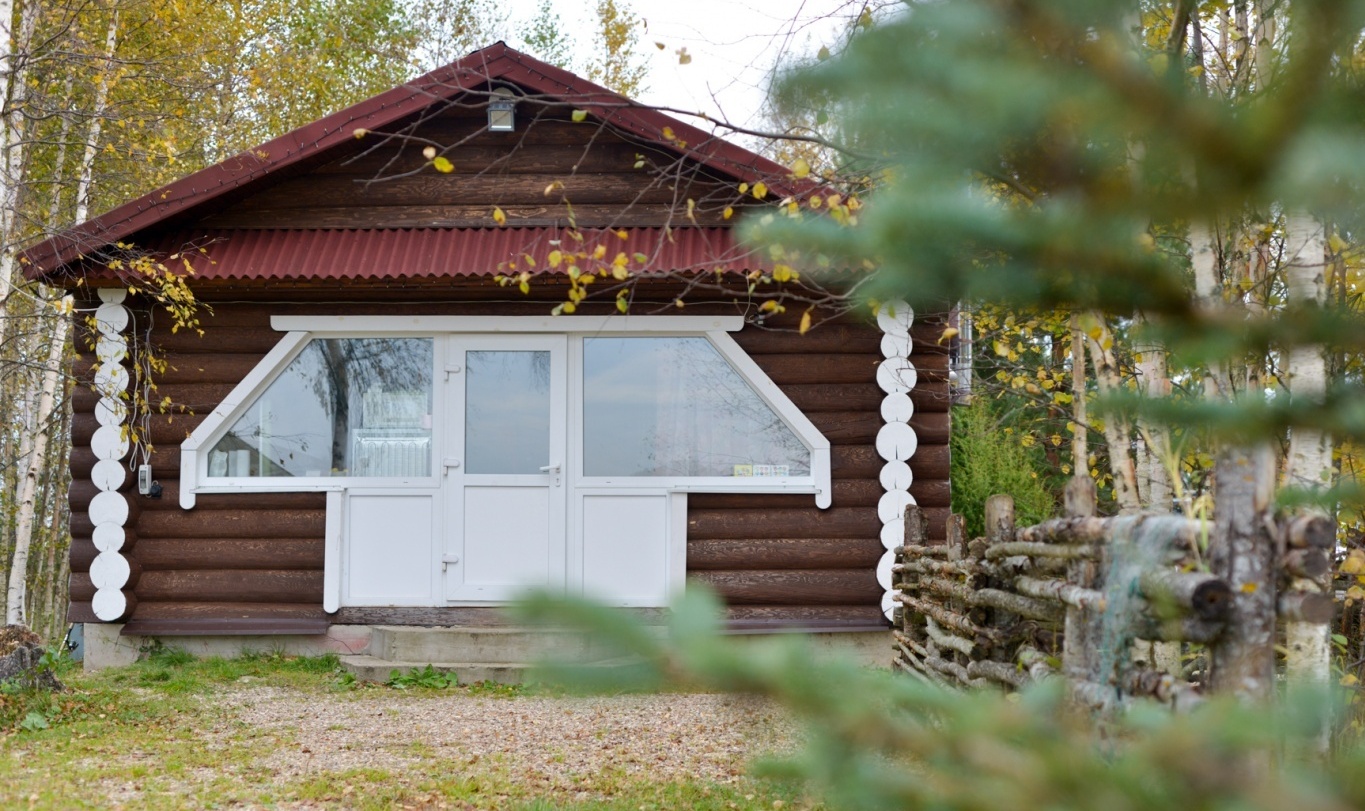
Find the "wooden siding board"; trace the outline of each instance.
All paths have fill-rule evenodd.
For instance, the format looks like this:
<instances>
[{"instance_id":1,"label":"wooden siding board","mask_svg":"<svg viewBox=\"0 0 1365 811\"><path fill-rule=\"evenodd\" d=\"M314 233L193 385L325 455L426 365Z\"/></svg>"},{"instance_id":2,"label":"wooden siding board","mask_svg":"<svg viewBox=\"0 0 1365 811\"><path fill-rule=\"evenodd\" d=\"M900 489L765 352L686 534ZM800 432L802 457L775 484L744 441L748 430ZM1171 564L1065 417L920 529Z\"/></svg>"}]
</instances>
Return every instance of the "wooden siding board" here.
<instances>
[{"instance_id":1,"label":"wooden siding board","mask_svg":"<svg viewBox=\"0 0 1365 811\"><path fill-rule=\"evenodd\" d=\"M874 569L884 550L877 538L752 538L689 540L687 544L688 572L711 571L738 571L756 569Z\"/></svg>"},{"instance_id":2,"label":"wooden siding board","mask_svg":"<svg viewBox=\"0 0 1365 811\"><path fill-rule=\"evenodd\" d=\"M124 627L120 634L134 636L197 636L202 635L225 636L302 635L324 635L331 624L330 618L303 617L298 618L267 618L178 620L174 619L155 620L151 619L132 619Z\"/></svg>"},{"instance_id":3,"label":"wooden siding board","mask_svg":"<svg viewBox=\"0 0 1365 811\"><path fill-rule=\"evenodd\" d=\"M319 570L305 571L286 569L229 569L159 570L144 572L137 588L139 599L149 601L183 600L190 597L211 601L255 603L260 602L322 604L323 573Z\"/></svg>"},{"instance_id":4,"label":"wooden siding board","mask_svg":"<svg viewBox=\"0 0 1365 811\"><path fill-rule=\"evenodd\" d=\"M875 572L870 567L865 569L757 570L704 571L691 573L690 579L713 588L728 605L766 605L783 604L813 606L824 605L874 604L879 602L883 591L876 578Z\"/></svg>"}]
</instances>

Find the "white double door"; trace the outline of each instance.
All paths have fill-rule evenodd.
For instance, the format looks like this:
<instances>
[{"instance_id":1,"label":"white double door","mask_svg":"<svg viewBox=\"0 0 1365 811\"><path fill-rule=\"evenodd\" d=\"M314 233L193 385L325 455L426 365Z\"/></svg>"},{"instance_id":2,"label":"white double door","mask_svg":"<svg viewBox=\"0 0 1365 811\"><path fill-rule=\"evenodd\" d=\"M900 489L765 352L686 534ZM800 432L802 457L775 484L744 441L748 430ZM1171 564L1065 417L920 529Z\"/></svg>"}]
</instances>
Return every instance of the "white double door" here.
<instances>
[{"instance_id":1,"label":"white double door","mask_svg":"<svg viewBox=\"0 0 1365 811\"><path fill-rule=\"evenodd\" d=\"M441 461L443 469L444 535L442 562L445 596L448 601L506 601L535 586L561 590L566 582L567 426L567 338L563 335L450 336L445 357L447 427Z\"/></svg>"}]
</instances>

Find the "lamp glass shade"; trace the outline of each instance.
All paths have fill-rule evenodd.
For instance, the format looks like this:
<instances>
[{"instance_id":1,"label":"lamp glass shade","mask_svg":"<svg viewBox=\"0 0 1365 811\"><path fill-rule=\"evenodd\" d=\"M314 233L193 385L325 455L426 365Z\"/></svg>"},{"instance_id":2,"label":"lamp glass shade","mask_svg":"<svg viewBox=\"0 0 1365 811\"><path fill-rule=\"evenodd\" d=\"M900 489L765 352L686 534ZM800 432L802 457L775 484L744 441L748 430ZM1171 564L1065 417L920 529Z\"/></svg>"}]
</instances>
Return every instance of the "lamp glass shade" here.
<instances>
[{"instance_id":1,"label":"lamp glass shade","mask_svg":"<svg viewBox=\"0 0 1365 811\"><path fill-rule=\"evenodd\" d=\"M515 130L515 102L508 100L497 99L490 102L488 106L488 130L496 132L510 132Z\"/></svg>"}]
</instances>

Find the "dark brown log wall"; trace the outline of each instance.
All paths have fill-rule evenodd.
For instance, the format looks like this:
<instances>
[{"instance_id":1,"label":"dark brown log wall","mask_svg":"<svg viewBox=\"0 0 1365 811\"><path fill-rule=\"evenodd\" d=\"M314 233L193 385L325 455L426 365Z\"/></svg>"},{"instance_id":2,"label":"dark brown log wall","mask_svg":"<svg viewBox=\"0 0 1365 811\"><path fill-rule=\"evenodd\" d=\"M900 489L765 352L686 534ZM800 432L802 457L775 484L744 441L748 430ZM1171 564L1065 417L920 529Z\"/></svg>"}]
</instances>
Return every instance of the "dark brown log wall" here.
<instances>
[{"instance_id":1,"label":"dark brown log wall","mask_svg":"<svg viewBox=\"0 0 1365 811\"><path fill-rule=\"evenodd\" d=\"M299 626L326 620L321 608L325 495L309 493L202 495L191 512L179 508L179 443L282 336L268 327L271 314L394 313L395 304L373 301L396 292L353 291L346 297L372 299L321 304L218 304L204 320L205 335L171 331L160 322L145 337L164 353L170 367L158 379L152 400L171 399L169 413L152 415L144 430L154 445L151 462L164 491L160 500L139 496L131 484L125 489L133 507L127 533L136 543L130 554L139 572L132 629L161 633L229 627ZM877 477L883 464L874 447L882 393L875 382L881 332L859 323L821 326L807 335L749 328L734 337L832 442L833 507L819 511L810 495L693 494L689 497L688 556L690 577L716 588L728 603L732 622L742 626L800 625L810 627L876 626L882 623L874 568L882 553L876 505L883 492ZM942 538L949 505L947 355L936 343L942 326L928 319L914 329L919 384L912 394L919 447L911 462L916 477L911 492L930 518L932 536ZM94 461L87 444L96 427L93 392L77 389L73 425L72 620L91 621L89 567L95 553L85 509L96 492L87 477ZM435 314L485 314L491 305L405 304L402 311ZM544 302L495 305L502 314L545 312ZM450 296L476 297L487 289L464 288ZM77 377L88 377L89 360L76 363ZM145 328L146 315L139 313L134 328Z\"/></svg>"},{"instance_id":2,"label":"dark brown log wall","mask_svg":"<svg viewBox=\"0 0 1365 811\"><path fill-rule=\"evenodd\" d=\"M689 497L688 562L690 577L714 588L726 599L733 624L757 627L788 624L822 627L881 625L881 590L874 571L882 552L877 504L883 492L878 478L883 462L873 447L881 422L879 407L884 395L874 378L880 360L881 332L873 326L846 322L822 326L805 335L748 328L734 338L830 441L834 484L832 508L818 510L809 495L696 494ZM915 477L911 492L930 517L931 535L942 538L949 507L948 460L949 404L947 352L936 343L944 328L938 319L926 319L914 328L914 360L919 382L912 394L919 447L910 462Z\"/></svg>"},{"instance_id":3,"label":"dark brown log wall","mask_svg":"<svg viewBox=\"0 0 1365 811\"><path fill-rule=\"evenodd\" d=\"M501 206L510 225L534 226L567 225L572 217L579 227L721 225L724 207L757 203L693 162L680 160L672 151L627 139L595 123L572 123L569 109L540 108L510 133L488 132L483 110L454 110L420 124L408 138L362 152L372 144L380 144L382 136L375 133L351 146L358 153L318 167L310 174L285 180L267 191L247 197L201 222L214 228L346 228L471 227L492 225L492 206ZM454 170L444 174L432 170L420 151L428 143L441 145ZM685 215L687 199L696 202L690 218Z\"/></svg>"}]
</instances>

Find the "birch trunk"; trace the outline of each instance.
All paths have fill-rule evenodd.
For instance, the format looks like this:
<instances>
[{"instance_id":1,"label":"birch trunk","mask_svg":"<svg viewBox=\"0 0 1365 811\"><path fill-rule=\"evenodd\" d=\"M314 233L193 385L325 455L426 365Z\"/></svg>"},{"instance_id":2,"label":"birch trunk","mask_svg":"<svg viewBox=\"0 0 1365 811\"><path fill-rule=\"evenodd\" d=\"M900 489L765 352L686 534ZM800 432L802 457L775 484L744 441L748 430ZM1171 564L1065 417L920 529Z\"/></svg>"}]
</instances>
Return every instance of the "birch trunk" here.
<instances>
[{"instance_id":1,"label":"birch trunk","mask_svg":"<svg viewBox=\"0 0 1365 811\"><path fill-rule=\"evenodd\" d=\"M72 301L68 296L61 301L62 314L58 321L49 349L37 411L37 429L30 458L24 477L19 501L14 550L7 589L6 624L26 625L27 575L28 559L33 533L36 497L46 458L57 385L62 373Z\"/></svg>"},{"instance_id":2,"label":"birch trunk","mask_svg":"<svg viewBox=\"0 0 1365 811\"><path fill-rule=\"evenodd\" d=\"M1112 417L1104 420L1104 432L1112 473L1115 499L1121 512L1127 513L1136 512L1141 509L1130 443L1131 430L1126 420ZM1087 342L1099 389L1102 395L1117 394L1122 386L1112 348L1112 336L1101 315L1094 314L1100 326L1099 339L1087 335Z\"/></svg>"},{"instance_id":3,"label":"birch trunk","mask_svg":"<svg viewBox=\"0 0 1365 811\"><path fill-rule=\"evenodd\" d=\"M1320 307L1327 302L1327 289L1325 258L1326 249L1321 226L1308 217L1297 215L1288 218L1286 229L1286 284L1291 304L1313 304ZM1286 484L1320 492L1330 486L1332 477L1332 440L1323 432L1313 428L1295 427L1291 435L1286 465ZM1294 400L1321 403L1325 398L1328 374L1325 352L1321 346L1296 346L1289 350L1287 369L1287 385Z\"/></svg>"},{"instance_id":4,"label":"birch trunk","mask_svg":"<svg viewBox=\"0 0 1365 811\"><path fill-rule=\"evenodd\" d=\"M1169 432L1166 426L1139 418L1137 425L1139 443L1136 455L1137 484L1142 503L1149 509L1164 513L1171 511L1175 492L1169 472L1173 463ZM1165 349L1159 343L1143 340L1134 342L1133 350L1137 358L1138 386L1143 396L1148 399L1158 399L1170 396L1171 385ZM1144 321L1140 316L1136 325L1140 334Z\"/></svg>"},{"instance_id":5,"label":"birch trunk","mask_svg":"<svg viewBox=\"0 0 1365 811\"><path fill-rule=\"evenodd\" d=\"M1078 313L1073 313L1070 319L1071 341L1073 414L1074 430L1072 440L1073 476L1089 476L1087 390L1085 369L1086 365L1085 336L1080 326Z\"/></svg>"},{"instance_id":6,"label":"birch trunk","mask_svg":"<svg viewBox=\"0 0 1365 811\"><path fill-rule=\"evenodd\" d=\"M1322 227L1311 218L1300 214L1288 216L1286 224L1285 277L1290 304L1323 306L1327 301L1326 246ZM1292 687L1314 692L1325 704L1331 675L1330 646L1330 625L1292 622L1286 624L1286 677ZM1330 487L1333 481L1332 440L1324 431L1298 425L1292 430L1286 462L1285 484L1320 493ZM1327 394L1328 370L1324 349L1319 346L1296 346L1289 350L1287 385L1294 400L1321 403ZM1322 716L1312 746L1319 753L1325 755L1330 745L1330 720L1326 715ZM1298 579L1293 584L1295 590L1322 593L1326 584L1309 579Z\"/></svg>"},{"instance_id":7,"label":"birch trunk","mask_svg":"<svg viewBox=\"0 0 1365 811\"><path fill-rule=\"evenodd\" d=\"M1267 446L1254 449L1232 448L1222 452L1215 466L1214 483L1216 494L1214 530L1209 549L1211 568L1232 587L1233 596L1224 631L1210 650L1210 687L1214 692L1227 693L1255 703L1268 703L1275 691L1276 581L1274 563L1274 544L1267 530L1275 482L1274 455Z\"/></svg>"},{"instance_id":8,"label":"birch trunk","mask_svg":"<svg viewBox=\"0 0 1365 811\"><path fill-rule=\"evenodd\" d=\"M116 9L111 17L106 36L104 55L105 69L100 73L91 114L91 121L85 142L80 168L75 203L74 222L79 223L87 220L94 164L102 129L103 121L107 112L108 99L113 80L113 61L116 51L119 14Z\"/></svg>"},{"instance_id":9,"label":"birch trunk","mask_svg":"<svg viewBox=\"0 0 1365 811\"><path fill-rule=\"evenodd\" d=\"M32 39L37 21L38 3L25 1L20 8L20 24L17 33L9 29L13 14L14 0L0 0L0 17L4 41L0 48L0 61L4 66L0 80L6 93L5 115L0 127L3 137L0 143L4 155L0 159L0 344L4 338L3 331L7 329L8 303L15 290L15 261L11 249L17 236L15 232L19 191L26 153L24 141L23 111L28 95L27 83L19 68L19 57Z\"/></svg>"},{"instance_id":10,"label":"birch trunk","mask_svg":"<svg viewBox=\"0 0 1365 811\"><path fill-rule=\"evenodd\" d=\"M1207 312L1219 310L1223 305L1219 267L1219 253L1217 236L1213 227L1207 223L1194 223L1190 229L1192 267L1194 277L1196 298L1201 308ZM1210 362L1205 379L1204 396L1211 398L1231 399L1234 392L1230 376L1226 368L1220 363Z\"/></svg>"}]
</instances>

